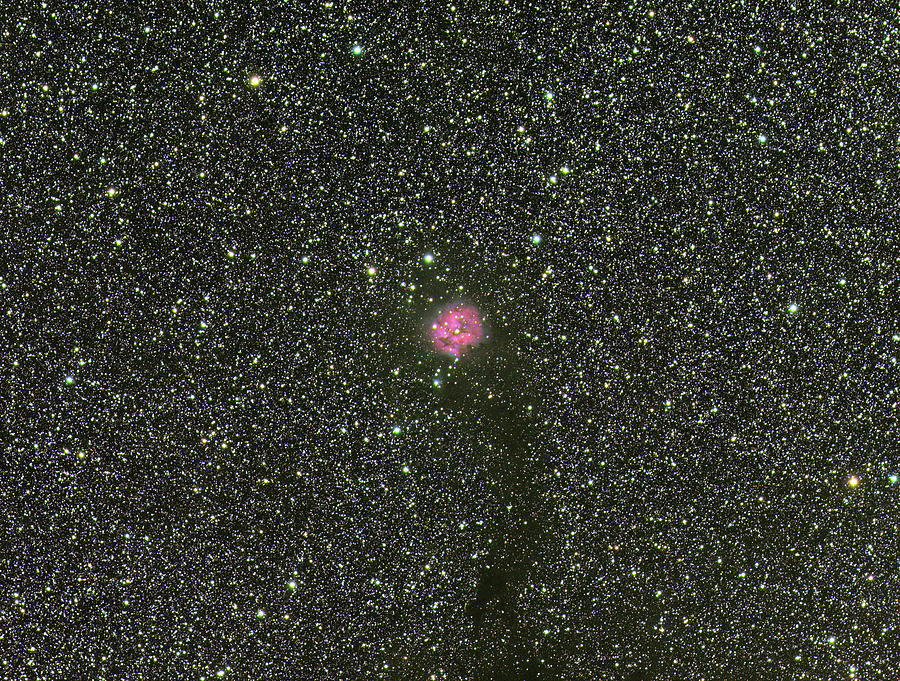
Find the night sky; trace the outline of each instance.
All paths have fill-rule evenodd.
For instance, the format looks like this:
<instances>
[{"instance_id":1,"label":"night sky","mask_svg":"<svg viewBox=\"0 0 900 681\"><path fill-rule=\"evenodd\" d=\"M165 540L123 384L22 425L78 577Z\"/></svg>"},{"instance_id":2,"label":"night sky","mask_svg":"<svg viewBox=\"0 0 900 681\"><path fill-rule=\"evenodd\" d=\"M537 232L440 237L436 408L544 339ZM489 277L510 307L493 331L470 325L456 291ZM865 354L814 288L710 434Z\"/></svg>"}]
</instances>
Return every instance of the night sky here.
<instances>
[{"instance_id":1,"label":"night sky","mask_svg":"<svg viewBox=\"0 0 900 681\"><path fill-rule=\"evenodd\" d=\"M565 2L387 5L296 0L250 8L243 3L46 3L28 0L3 9L0 21L0 313L0 678L118 680L719 681L896 679L900 654L900 369L900 10L857 9L854 3L601 3L584 10ZM453 326L442 326L447 353L429 335L450 310L478 316L477 342L455 345Z\"/></svg>"}]
</instances>

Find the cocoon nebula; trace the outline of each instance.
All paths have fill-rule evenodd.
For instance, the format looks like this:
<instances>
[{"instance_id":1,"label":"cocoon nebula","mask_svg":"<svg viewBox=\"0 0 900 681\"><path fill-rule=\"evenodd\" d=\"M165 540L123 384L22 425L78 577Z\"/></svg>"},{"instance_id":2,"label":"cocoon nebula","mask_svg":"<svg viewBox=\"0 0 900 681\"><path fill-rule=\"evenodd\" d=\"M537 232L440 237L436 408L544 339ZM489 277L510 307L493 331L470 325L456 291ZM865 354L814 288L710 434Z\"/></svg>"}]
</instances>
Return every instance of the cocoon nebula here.
<instances>
[{"instance_id":1,"label":"cocoon nebula","mask_svg":"<svg viewBox=\"0 0 900 681\"><path fill-rule=\"evenodd\" d=\"M479 343L483 335L483 328L480 314L475 307L465 304L460 304L448 308L440 312L431 325L429 332L433 348L439 353L452 355L459 357Z\"/></svg>"}]
</instances>

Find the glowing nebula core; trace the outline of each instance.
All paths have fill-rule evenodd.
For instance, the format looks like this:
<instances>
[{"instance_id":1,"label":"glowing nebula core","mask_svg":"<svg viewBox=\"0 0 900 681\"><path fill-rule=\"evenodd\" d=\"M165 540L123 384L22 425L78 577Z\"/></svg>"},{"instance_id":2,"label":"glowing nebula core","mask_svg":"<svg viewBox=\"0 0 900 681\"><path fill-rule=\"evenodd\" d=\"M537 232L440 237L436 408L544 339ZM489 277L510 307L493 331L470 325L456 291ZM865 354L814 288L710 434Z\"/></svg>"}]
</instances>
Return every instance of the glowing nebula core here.
<instances>
[{"instance_id":1,"label":"glowing nebula core","mask_svg":"<svg viewBox=\"0 0 900 681\"><path fill-rule=\"evenodd\" d=\"M461 304L449 308L440 312L432 324L430 330L430 337L434 350L442 354L448 354L460 357L481 340L483 335L483 330L481 318L477 309L470 305Z\"/></svg>"}]
</instances>

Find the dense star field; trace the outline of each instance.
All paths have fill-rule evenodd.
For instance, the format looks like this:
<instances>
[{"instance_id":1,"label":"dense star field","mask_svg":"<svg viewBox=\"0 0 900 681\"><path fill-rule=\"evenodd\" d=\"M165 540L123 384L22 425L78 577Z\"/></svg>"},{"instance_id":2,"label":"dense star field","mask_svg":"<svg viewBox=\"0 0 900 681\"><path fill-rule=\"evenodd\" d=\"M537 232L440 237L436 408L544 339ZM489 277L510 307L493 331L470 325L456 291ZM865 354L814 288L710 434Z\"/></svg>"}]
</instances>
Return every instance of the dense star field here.
<instances>
[{"instance_id":1,"label":"dense star field","mask_svg":"<svg viewBox=\"0 0 900 681\"><path fill-rule=\"evenodd\" d=\"M719 681L896 679L900 653L900 370L900 87L900 9L862 10L849 3L619 3L499 2L381 6L298 0L260 5L197 1L130 11L127 3L13 3L0 17L0 53L7 55L0 87L0 310L0 679L401 681Z\"/></svg>"}]
</instances>

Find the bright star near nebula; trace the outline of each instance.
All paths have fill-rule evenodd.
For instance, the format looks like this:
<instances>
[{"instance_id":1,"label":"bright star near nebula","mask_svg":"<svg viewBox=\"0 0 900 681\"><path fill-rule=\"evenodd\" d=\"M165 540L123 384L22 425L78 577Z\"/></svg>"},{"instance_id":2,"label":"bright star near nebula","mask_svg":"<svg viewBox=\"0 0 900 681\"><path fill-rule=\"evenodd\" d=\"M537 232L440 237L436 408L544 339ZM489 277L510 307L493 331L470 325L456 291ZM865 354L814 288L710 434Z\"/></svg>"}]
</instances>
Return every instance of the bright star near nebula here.
<instances>
[{"instance_id":1,"label":"bright star near nebula","mask_svg":"<svg viewBox=\"0 0 900 681\"><path fill-rule=\"evenodd\" d=\"M440 312L430 327L430 337L434 350L442 354L448 354L460 357L477 344L482 339L483 331L481 318L477 309L470 305L456 305Z\"/></svg>"}]
</instances>

